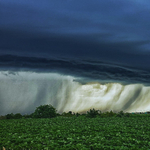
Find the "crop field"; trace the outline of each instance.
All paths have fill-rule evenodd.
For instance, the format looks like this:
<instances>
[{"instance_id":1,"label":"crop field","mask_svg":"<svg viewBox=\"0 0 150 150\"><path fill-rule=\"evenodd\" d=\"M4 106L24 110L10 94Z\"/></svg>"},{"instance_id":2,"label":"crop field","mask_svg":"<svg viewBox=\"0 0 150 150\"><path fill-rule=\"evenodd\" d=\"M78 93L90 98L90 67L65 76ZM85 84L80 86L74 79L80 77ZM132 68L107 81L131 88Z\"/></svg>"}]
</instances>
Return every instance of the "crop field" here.
<instances>
[{"instance_id":1,"label":"crop field","mask_svg":"<svg viewBox=\"0 0 150 150\"><path fill-rule=\"evenodd\" d=\"M0 149L3 149L3 146L6 150L10 149L17 150L25 149L40 150L44 149L45 150L87 150L112 149L116 150L127 149L136 150L140 149L146 150L150 149L150 116L146 115L135 117L122 117L124 118L112 117L102 118L98 117L94 118L78 117L61 117L41 119L29 119L31 118L25 119L18 119L0 120Z\"/></svg>"}]
</instances>

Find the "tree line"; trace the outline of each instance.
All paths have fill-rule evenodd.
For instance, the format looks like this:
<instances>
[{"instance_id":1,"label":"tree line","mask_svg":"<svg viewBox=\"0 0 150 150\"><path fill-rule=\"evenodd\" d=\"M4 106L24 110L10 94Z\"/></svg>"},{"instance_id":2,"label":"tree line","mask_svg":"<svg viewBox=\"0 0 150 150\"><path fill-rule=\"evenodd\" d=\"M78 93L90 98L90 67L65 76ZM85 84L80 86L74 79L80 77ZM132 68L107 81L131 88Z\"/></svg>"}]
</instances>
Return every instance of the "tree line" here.
<instances>
[{"instance_id":1,"label":"tree line","mask_svg":"<svg viewBox=\"0 0 150 150\"><path fill-rule=\"evenodd\" d=\"M103 113L99 110L91 109L84 114L74 113L72 111L66 112L68 113L64 112L61 114L57 113L56 107L55 109L51 104L46 104L48 105L41 105L35 109L34 113L30 114L31 115L25 114L27 115L22 115L19 113L14 114L12 113L8 114L4 116L0 116L0 119L13 119L30 118L46 118L63 117L78 117L83 116L89 118L102 117L100 118L109 117L129 117L133 114L129 113L126 112L125 114L123 111L121 111L117 113L114 113L111 109L110 113L109 111Z\"/></svg>"}]
</instances>

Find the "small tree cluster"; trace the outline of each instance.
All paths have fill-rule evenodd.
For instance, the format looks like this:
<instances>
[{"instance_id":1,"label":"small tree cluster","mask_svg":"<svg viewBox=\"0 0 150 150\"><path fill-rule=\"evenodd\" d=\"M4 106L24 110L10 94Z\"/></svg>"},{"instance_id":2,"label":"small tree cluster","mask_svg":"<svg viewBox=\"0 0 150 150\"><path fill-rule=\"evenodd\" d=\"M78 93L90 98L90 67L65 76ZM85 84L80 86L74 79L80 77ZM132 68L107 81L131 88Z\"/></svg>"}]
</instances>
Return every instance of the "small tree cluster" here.
<instances>
[{"instance_id":1,"label":"small tree cluster","mask_svg":"<svg viewBox=\"0 0 150 150\"><path fill-rule=\"evenodd\" d=\"M72 113L72 111L67 112L69 113L64 112L60 115L63 117L75 117L76 116L77 117L81 115L77 112L78 113Z\"/></svg>"},{"instance_id":2,"label":"small tree cluster","mask_svg":"<svg viewBox=\"0 0 150 150\"><path fill-rule=\"evenodd\" d=\"M7 114L6 117L6 119L18 119L22 118L22 115L19 113L15 113L17 114L10 113L12 114Z\"/></svg>"},{"instance_id":3,"label":"small tree cluster","mask_svg":"<svg viewBox=\"0 0 150 150\"><path fill-rule=\"evenodd\" d=\"M37 107L34 113L33 114L33 118L52 118L57 116L58 114L56 112L57 110L51 105L42 105L38 107Z\"/></svg>"},{"instance_id":4,"label":"small tree cluster","mask_svg":"<svg viewBox=\"0 0 150 150\"><path fill-rule=\"evenodd\" d=\"M0 116L0 119L6 119L6 116Z\"/></svg>"},{"instance_id":5,"label":"small tree cluster","mask_svg":"<svg viewBox=\"0 0 150 150\"><path fill-rule=\"evenodd\" d=\"M87 111L87 117L92 118L97 117L95 116L99 115L99 110L95 110L93 107L93 111L91 108L90 111Z\"/></svg>"},{"instance_id":6,"label":"small tree cluster","mask_svg":"<svg viewBox=\"0 0 150 150\"><path fill-rule=\"evenodd\" d=\"M103 117L101 118L106 117L114 117L116 114L111 110L110 112L108 111L100 114L100 117Z\"/></svg>"},{"instance_id":7,"label":"small tree cluster","mask_svg":"<svg viewBox=\"0 0 150 150\"><path fill-rule=\"evenodd\" d=\"M90 111L87 111L87 114L79 114L78 112L76 113L72 113L72 111L67 112L69 113L64 112L61 114L60 114L56 112L57 110L51 105L41 105L35 109L34 113L33 113L29 115L25 114L27 115L22 115L19 113L15 114L11 113L12 114L8 114L5 116L1 116L0 119L12 119L29 118L51 118L59 116L66 117L77 117L79 116L91 118L98 117L102 117L100 118L107 117L129 117L132 115L129 113L124 113L123 111L117 112L119 113L115 113L111 110L109 113L108 111L103 113L102 114L100 110L90 109Z\"/></svg>"},{"instance_id":8,"label":"small tree cluster","mask_svg":"<svg viewBox=\"0 0 150 150\"><path fill-rule=\"evenodd\" d=\"M121 111L117 113L116 116L117 117L130 117L130 113L126 113L128 112L124 113L123 111Z\"/></svg>"},{"instance_id":9,"label":"small tree cluster","mask_svg":"<svg viewBox=\"0 0 150 150\"><path fill-rule=\"evenodd\" d=\"M56 113L56 109L51 105L42 105L38 107L37 107L34 113L30 114L31 115L26 114L22 116L20 113L14 114L13 113L9 114L8 114L2 118L10 119L14 119L27 118L52 118L58 116L60 116L60 114Z\"/></svg>"},{"instance_id":10,"label":"small tree cluster","mask_svg":"<svg viewBox=\"0 0 150 150\"><path fill-rule=\"evenodd\" d=\"M68 111L68 113L64 112L60 115L63 117L72 117L72 113L71 115Z\"/></svg>"},{"instance_id":11,"label":"small tree cluster","mask_svg":"<svg viewBox=\"0 0 150 150\"><path fill-rule=\"evenodd\" d=\"M33 118L33 114L32 112L29 116L28 114L23 115L23 118Z\"/></svg>"},{"instance_id":12,"label":"small tree cluster","mask_svg":"<svg viewBox=\"0 0 150 150\"><path fill-rule=\"evenodd\" d=\"M96 117L97 116L102 118L105 117L130 117L130 113L124 113L123 111L117 112L119 113L115 113L111 110L109 113L108 111L103 113L100 112L102 111L96 110L93 108L93 110L90 109L90 111L87 111L87 117L92 118Z\"/></svg>"}]
</instances>

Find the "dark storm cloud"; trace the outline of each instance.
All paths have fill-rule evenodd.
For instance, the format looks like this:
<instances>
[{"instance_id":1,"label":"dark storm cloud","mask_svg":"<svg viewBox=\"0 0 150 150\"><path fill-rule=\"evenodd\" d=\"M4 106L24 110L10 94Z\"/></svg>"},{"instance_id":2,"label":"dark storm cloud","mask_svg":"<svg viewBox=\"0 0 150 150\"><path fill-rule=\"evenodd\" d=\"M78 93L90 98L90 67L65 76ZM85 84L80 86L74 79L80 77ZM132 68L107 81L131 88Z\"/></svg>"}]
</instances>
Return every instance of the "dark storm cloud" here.
<instances>
[{"instance_id":1,"label":"dark storm cloud","mask_svg":"<svg viewBox=\"0 0 150 150\"><path fill-rule=\"evenodd\" d=\"M106 38L113 36L108 34L90 35L77 35L75 36L58 34L44 35L36 33L35 34L26 32L18 31L6 30L2 29L4 30L0 30L1 34L0 33L0 38L2 42L0 43L0 47L6 51L10 52L11 54L15 54L16 50L19 55L23 52L25 53L23 54L39 54L36 56L41 57L41 54L46 54L47 56L48 57L53 56L64 57L62 56L69 57L76 57L84 59L89 58L89 59L93 58L96 60L101 60L107 62L116 62L122 63L128 66L134 66L143 68L148 68L147 64L150 63L149 56L148 54L142 53L137 51L141 45L142 45L148 42L146 41L138 41L130 42L132 41L117 42L113 42L103 39L108 39ZM97 35L98 36L100 40L98 41L96 40ZM93 38L89 38L92 37L93 35Z\"/></svg>"},{"instance_id":2,"label":"dark storm cloud","mask_svg":"<svg viewBox=\"0 0 150 150\"><path fill-rule=\"evenodd\" d=\"M63 1L59 0L55 1L42 0L44 1L34 0L30 1L28 0L24 1L14 0L0 0L0 49L1 53L14 53L33 54L44 54L60 56L69 56L84 57L116 62L140 67L149 68L146 64L150 63L149 57L150 51L149 47L150 45L150 32L149 28L150 24L150 8L149 10L150 3L148 0L142 1L137 0L137 1L132 0L122 1L118 0L112 1L97 0L93 1L87 0L69 0Z\"/></svg>"},{"instance_id":3,"label":"dark storm cloud","mask_svg":"<svg viewBox=\"0 0 150 150\"><path fill-rule=\"evenodd\" d=\"M22 56L4 55L0 55L0 66L1 70L5 71L9 71L8 72L2 73L2 74L8 77L10 76L8 75L19 76L18 71L25 71L42 73L45 72L53 72L58 73L64 75L71 75L75 77L76 75L77 79L74 80L76 81L85 84L89 82L93 82L108 83L113 83L115 82L120 83L125 85L128 84L135 84L140 83L145 85L148 86L150 85L150 74L149 72L144 70L144 71L129 67L123 67L123 66L106 63L99 61L95 61L70 59L45 58L28 57Z\"/></svg>"},{"instance_id":4,"label":"dark storm cloud","mask_svg":"<svg viewBox=\"0 0 150 150\"><path fill-rule=\"evenodd\" d=\"M131 1L122 1L118 0L114 1L108 0L110 1L100 1L96 0L93 2L87 0L77 1L73 0L71 1L67 0L62 2L61 0L53 1L53 2L46 0L42 1L21 1L15 0L13 1L7 0L5 1L1 1L1 16L2 20L1 25L8 26L23 28L30 28L35 31L35 29L51 33L51 32L58 33L62 32L63 33L80 33L78 34L85 33L99 33L103 32L116 34L117 39L126 37L134 39L139 37L144 34L149 34L145 31L149 31L149 27L150 23L149 19L150 15L150 9L146 6L150 3L147 1L147 5L143 3L145 2Z\"/></svg>"}]
</instances>

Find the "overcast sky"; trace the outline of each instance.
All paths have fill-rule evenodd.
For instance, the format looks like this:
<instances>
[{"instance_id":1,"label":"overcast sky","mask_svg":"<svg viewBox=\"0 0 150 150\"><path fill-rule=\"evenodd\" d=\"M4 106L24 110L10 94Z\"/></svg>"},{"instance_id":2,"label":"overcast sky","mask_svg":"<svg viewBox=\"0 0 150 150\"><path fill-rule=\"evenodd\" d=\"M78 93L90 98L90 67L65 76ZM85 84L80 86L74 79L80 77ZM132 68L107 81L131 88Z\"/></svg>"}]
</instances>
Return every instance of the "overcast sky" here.
<instances>
[{"instance_id":1,"label":"overcast sky","mask_svg":"<svg viewBox=\"0 0 150 150\"><path fill-rule=\"evenodd\" d=\"M150 64L150 0L93 0L95 1L89 0L0 0L0 54L5 53L19 54L46 55L83 57L88 58L110 61L146 68L150 68L147 64Z\"/></svg>"}]
</instances>

